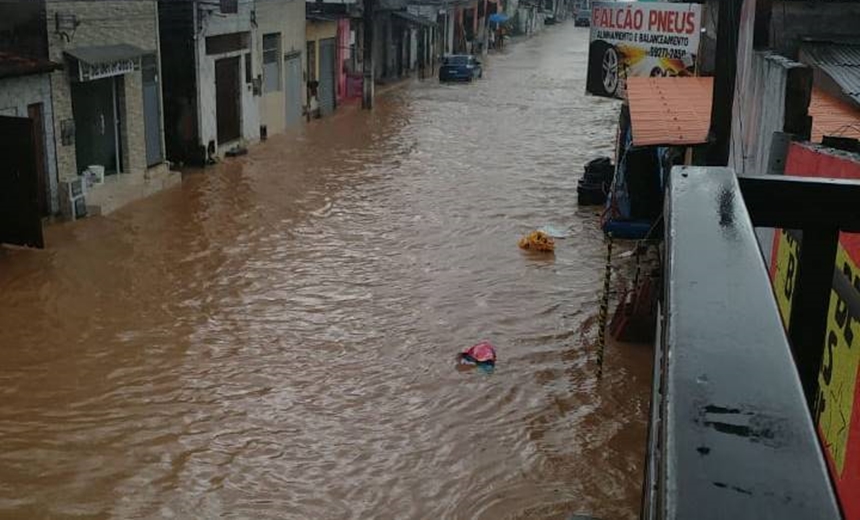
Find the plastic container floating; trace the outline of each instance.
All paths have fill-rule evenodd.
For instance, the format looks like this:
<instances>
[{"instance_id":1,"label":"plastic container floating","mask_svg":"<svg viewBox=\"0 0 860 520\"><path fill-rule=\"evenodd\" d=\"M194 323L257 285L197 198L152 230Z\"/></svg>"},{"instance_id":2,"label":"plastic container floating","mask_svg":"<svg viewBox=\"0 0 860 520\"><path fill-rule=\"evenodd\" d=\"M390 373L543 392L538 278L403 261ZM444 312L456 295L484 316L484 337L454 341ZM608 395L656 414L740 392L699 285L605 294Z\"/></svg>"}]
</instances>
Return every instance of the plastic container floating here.
<instances>
[{"instance_id":1,"label":"plastic container floating","mask_svg":"<svg viewBox=\"0 0 860 520\"><path fill-rule=\"evenodd\" d=\"M519 247L526 250L545 252L553 252L555 248L555 240L542 231L534 231L519 240Z\"/></svg>"},{"instance_id":2,"label":"plastic container floating","mask_svg":"<svg viewBox=\"0 0 860 520\"><path fill-rule=\"evenodd\" d=\"M478 365L487 365L494 366L497 358L495 347L487 341L483 341L466 349L460 353L459 357L461 364Z\"/></svg>"}]
</instances>

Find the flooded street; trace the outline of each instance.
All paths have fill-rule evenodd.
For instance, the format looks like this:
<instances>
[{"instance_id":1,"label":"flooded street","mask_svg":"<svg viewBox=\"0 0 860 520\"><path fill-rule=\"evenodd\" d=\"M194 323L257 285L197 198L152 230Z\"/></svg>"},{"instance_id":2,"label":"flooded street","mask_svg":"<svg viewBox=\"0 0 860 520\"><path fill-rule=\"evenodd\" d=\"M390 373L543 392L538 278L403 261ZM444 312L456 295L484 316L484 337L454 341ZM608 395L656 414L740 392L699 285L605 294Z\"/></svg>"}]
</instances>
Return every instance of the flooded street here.
<instances>
[{"instance_id":1,"label":"flooded street","mask_svg":"<svg viewBox=\"0 0 860 520\"><path fill-rule=\"evenodd\" d=\"M583 322L597 313L605 252L596 210L576 207L576 181L587 159L612 153L618 104L584 95L589 30L566 23L486 59L484 79L468 85L441 85L434 80L410 83L380 96L372 114L348 107L293 134L273 136L243 157L185 177L182 185L109 215L46 228L46 250L0 249L0 518L482 519L565 518L578 511L609 520L634 518L638 512L652 352L620 345L608 350L603 380L595 379L595 354L579 333ZM455 371L455 353L484 338L498 346L500 362L492 375ZM517 248L518 237L546 223L571 230L553 257L528 255Z\"/></svg>"}]
</instances>

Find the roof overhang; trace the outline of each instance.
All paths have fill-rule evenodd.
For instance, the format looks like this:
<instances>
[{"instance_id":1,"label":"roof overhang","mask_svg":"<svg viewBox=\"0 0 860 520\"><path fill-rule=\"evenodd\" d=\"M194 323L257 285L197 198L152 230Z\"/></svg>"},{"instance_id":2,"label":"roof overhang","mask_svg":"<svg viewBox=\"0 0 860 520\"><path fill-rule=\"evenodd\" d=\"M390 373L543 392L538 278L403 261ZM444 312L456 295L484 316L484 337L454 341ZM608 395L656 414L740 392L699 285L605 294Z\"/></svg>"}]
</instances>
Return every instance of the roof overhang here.
<instances>
[{"instance_id":1,"label":"roof overhang","mask_svg":"<svg viewBox=\"0 0 860 520\"><path fill-rule=\"evenodd\" d=\"M799 60L815 69L815 82L817 87L827 89L832 86L833 93L852 103L860 109L860 44L856 41L816 41L808 40L802 43ZM827 78L821 77L822 72Z\"/></svg>"},{"instance_id":2,"label":"roof overhang","mask_svg":"<svg viewBox=\"0 0 860 520\"><path fill-rule=\"evenodd\" d=\"M28 57L9 52L0 51L0 79L48 73L62 68L62 65L50 61L46 59Z\"/></svg>"},{"instance_id":3,"label":"roof overhang","mask_svg":"<svg viewBox=\"0 0 860 520\"><path fill-rule=\"evenodd\" d=\"M72 73L73 79L82 82L122 75L140 68L140 58L148 52L130 44L115 44L115 45L80 47L65 51L66 55L72 58L76 66Z\"/></svg>"},{"instance_id":4,"label":"roof overhang","mask_svg":"<svg viewBox=\"0 0 860 520\"><path fill-rule=\"evenodd\" d=\"M627 98L630 110L633 146L688 146L704 144L708 141L713 93L713 78L707 77L632 77L627 79Z\"/></svg>"}]
</instances>

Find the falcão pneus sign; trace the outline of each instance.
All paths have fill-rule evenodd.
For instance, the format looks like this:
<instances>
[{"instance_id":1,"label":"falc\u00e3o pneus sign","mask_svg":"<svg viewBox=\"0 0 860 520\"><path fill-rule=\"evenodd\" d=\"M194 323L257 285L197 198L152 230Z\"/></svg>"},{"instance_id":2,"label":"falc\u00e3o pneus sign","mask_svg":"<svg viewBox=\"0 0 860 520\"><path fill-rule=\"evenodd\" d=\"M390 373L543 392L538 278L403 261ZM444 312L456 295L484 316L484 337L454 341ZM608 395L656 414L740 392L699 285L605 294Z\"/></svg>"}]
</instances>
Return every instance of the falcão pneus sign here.
<instances>
[{"instance_id":1,"label":"falc\u00e3o pneus sign","mask_svg":"<svg viewBox=\"0 0 860 520\"><path fill-rule=\"evenodd\" d=\"M657 2L595 2L592 7L591 38L586 88L589 93L600 96L625 98L626 77L641 76L694 76L699 43L702 14L700 4Z\"/></svg>"}]
</instances>

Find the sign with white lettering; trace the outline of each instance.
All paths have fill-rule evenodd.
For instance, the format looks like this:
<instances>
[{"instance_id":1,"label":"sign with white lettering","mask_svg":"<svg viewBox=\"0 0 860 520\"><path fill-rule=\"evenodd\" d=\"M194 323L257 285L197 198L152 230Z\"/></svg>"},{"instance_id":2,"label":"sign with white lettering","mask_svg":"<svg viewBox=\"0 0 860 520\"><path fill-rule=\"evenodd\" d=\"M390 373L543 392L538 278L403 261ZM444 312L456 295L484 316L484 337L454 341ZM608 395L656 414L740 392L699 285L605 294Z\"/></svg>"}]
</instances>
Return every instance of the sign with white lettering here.
<instances>
[{"instance_id":1,"label":"sign with white lettering","mask_svg":"<svg viewBox=\"0 0 860 520\"><path fill-rule=\"evenodd\" d=\"M137 67L137 59L126 59L109 62L95 64L91 64L80 61L78 63L79 81L88 81L106 78L125 74L134 71Z\"/></svg>"},{"instance_id":2,"label":"sign with white lettering","mask_svg":"<svg viewBox=\"0 0 860 520\"><path fill-rule=\"evenodd\" d=\"M595 2L592 7L591 36L586 90L590 93L599 96L625 98L626 77L641 76L694 76L702 19L701 6L697 4L658 2Z\"/></svg>"}]
</instances>

